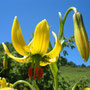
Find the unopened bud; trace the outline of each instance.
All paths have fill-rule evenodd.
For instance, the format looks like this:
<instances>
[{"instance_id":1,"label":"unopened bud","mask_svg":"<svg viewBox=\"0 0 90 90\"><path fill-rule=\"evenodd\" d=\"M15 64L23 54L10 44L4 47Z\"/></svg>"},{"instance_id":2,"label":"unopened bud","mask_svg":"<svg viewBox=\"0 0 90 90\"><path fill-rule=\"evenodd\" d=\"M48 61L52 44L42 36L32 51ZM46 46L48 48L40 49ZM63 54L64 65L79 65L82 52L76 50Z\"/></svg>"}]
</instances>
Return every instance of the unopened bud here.
<instances>
[{"instance_id":1,"label":"unopened bud","mask_svg":"<svg viewBox=\"0 0 90 90\"><path fill-rule=\"evenodd\" d=\"M89 42L88 38L84 25L82 15L78 12L74 14L73 17L74 29L74 33L76 45L81 56L85 62L88 60L89 56Z\"/></svg>"},{"instance_id":2,"label":"unopened bud","mask_svg":"<svg viewBox=\"0 0 90 90\"><path fill-rule=\"evenodd\" d=\"M5 52L3 60L3 67L6 69L8 65L7 54Z\"/></svg>"}]
</instances>

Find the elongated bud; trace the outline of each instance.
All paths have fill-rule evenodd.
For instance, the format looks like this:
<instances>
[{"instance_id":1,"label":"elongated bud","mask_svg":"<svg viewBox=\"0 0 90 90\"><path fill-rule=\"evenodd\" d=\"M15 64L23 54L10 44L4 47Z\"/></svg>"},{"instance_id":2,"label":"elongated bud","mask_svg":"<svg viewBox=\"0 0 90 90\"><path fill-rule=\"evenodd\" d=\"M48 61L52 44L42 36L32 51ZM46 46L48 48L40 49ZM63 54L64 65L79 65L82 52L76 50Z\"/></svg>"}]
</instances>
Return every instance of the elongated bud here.
<instances>
[{"instance_id":1,"label":"elongated bud","mask_svg":"<svg viewBox=\"0 0 90 90\"><path fill-rule=\"evenodd\" d=\"M5 52L3 60L3 67L6 69L8 65L7 54Z\"/></svg>"},{"instance_id":2,"label":"elongated bud","mask_svg":"<svg viewBox=\"0 0 90 90\"><path fill-rule=\"evenodd\" d=\"M82 15L78 12L74 14L73 17L74 29L74 33L76 45L81 56L85 62L88 60L89 56L89 42L88 38L84 25Z\"/></svg>"}]
</instances>

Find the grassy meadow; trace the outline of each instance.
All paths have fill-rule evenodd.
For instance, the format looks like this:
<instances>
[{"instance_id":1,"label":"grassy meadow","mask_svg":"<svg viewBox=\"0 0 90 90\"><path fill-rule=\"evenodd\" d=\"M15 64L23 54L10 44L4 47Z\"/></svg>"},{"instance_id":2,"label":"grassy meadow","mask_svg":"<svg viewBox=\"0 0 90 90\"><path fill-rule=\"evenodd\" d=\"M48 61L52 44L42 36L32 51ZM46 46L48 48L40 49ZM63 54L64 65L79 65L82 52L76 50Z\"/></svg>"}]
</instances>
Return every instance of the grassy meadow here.
<instances>
[{"instance_id":1,"label":"grassy meadow","mask_svg":"<svg viewBox=\"0 0 90 90\"><path fill-rule=\"evenodd\" d=\"M65 66L61 66L60 68L61 76L63 76L65 80L73 84L71 85L74 85L76 81L77 82L80 80L87 80L88 81L87 86L90 86L90 67L80 67L76 66L78 67Z\"/></svg>"}]
</instances>

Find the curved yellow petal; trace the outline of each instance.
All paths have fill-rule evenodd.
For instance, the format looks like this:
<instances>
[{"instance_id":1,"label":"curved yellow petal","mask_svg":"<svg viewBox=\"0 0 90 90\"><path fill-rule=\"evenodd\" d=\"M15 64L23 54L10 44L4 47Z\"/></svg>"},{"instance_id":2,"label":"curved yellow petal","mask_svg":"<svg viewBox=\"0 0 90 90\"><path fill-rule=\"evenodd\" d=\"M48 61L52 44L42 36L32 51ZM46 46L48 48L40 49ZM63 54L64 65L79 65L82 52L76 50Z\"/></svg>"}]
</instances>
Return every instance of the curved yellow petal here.
<instances>
[{"instance_id":1,"label":"curved yellow petal","mask_svg":"<svg viewBox=\"0 0 90 90\"><path fill-rule=\"evenodd\" d=\"M4 84L2 80L0 80L0 87L3 88L4 86Z\"/></svg>"},{"instance_id":2,"label":"curved yellow petal","mask_svg":"<svg viewBox=\"0 0 90 90\"><path fill-rule=\"evenodd\" d=\"M90 88L84 88L84 90L90 90Z\"/></svg>"},{"instance_id":3,"label":"curved yellow petal","mask_svg":"<svg viewBox=\"0 0 90 90\"><path fill-rule=\"evenodd\" d=\"M2 78L3 83L3 87L6 87L6 79L4 78Z\"/></svg>"},{"instance_id":4,"label":"curved yellow petal","mask_svg":"<svg viewBox=\"0 0 90 90\"><path fill-rule=\"evenodd\" d=\"M50 52L46 54L46 56L52 59L53 58L57 57L59 54L61 50L61 44L59 40L54 32L52 32L53 36L55 37L56 43L54 49L50 51Z\"/></svg>"},{"instance_id":5,"label":"curved yellow petal","mask_svg":"<svg viewBox=\"0 0 90 90\"><path fill-rule=\"evenodd\" d=\"M48 60L50 63L54 63L58 61L59 56L56 57Z\"/></svg>"},{"instance_id":6,"label":"curved yellow petal","mask_svg":"<svg viewBox=\"0 0 90 90\"><path fill-rule=\"evenodd\" d=\"M40 61L40 66L45 66L51 63L47 62Z\"/></svg>"},{"instance_id":7,"label":"curved yellow petal","mask_svg":"<svg viewBox=\"0 0 90 90\"><path fill-rule=\"evenodd\" d=\"M46 20L45 19L43 20L37 25L35 30L34 35L32 46L31 53L33 54L37 54L38 53L44 55L47 51L49 43L50 35L50 30L48 29L50 29L48 24Z\"/></svg>"},{"instance_id":8,"label":"curved yellow petal","mask_svg":"<svg viewBox=\"0 0 90 90\"><path fill-rule=\"evenodd\" d=\"M57 62L57 61L59 57L58 55L57 57L56 57L52 59L47 60L46 62L40 61L40 66L45 66L49 64Z\"/></svg>"},{"instance_id":9,"label":"curved yellow petal","mask_svg":"<svg viewBox=\"0 0 90 90\"><path fill-rule=\"evenodd\" d=\"M0 89L1 90L15 90L15 89L7 87L5 88Z\"/></svg>"},{"instance_id":10,"label":"curved yellow petal","mask_svg":"<svg viewBox=\"0 0 90 90\"><path fill-rule=\"evenodd\" d=\"M28 56L28 52L30 52L30 50L28 46L26 44L23 37L21 30L20 25L17 18L16 16L13 23L11 35L12 43L17 52L22 55L27 56Z\"/></svg>"},{"instance_id":11,"label":"curved yellow petal","mask_svg":"<svg viewBox=\"0 0 90 90\"><path fill-rule=\"evenodd\" d=\"M31 62L31 61L30 57L18 58L12 55L9 51L7 47L3 42L2 44L3 46L5 51L9 57L15 60L15 61L24 63Z\"/></svg>"}]
</instances>

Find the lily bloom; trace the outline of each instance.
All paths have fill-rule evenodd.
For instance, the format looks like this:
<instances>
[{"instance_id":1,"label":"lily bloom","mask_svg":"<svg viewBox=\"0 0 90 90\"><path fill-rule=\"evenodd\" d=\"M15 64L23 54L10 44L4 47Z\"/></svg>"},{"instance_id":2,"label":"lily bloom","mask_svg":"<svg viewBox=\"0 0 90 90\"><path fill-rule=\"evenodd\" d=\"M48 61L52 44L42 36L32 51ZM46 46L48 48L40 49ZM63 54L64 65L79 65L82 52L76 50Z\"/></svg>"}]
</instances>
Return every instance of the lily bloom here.
<instances>
[{"instance_id":1,"label":"lily bloom","mask_svg":"<svg viewBox=\"0 0 90 90\"><path fill-rule=\"evenodd\" d=\"M9 87L0 89L1 90L16 90L12 88L7 88Z\"/></svg>"},{"instance_id":2,"label":"lily bloom","mask_svg":"<svg viewBox=\"0 0 90 90\"><path fill-rule=\"evenodd\" d=\"M12 85L12 84L7 82L5 78L3 78L1 79L0 77L0 90L13 90L15 89L11 89Z\"/></svg>"},{"instance_id":3,"label":"lily bloom","mask_svg":"<svg viewBox=\"0 0 90 90\"><path fill-rule=\"evenodd\" d=\"M90 90L90 88L84 88L84 90Z\"/></svg>"},{"instance_id":4,"label":"lily bloom","mask_svg":"<svg viewBox=\"0 0 90 90\"><path fill-rule=\"evenodd\" d=\"M47 19L42 20L41 22L37 24L34 34L34 36L31 42L27 45L24 40L21 30L20 25L17 18L16 16L13 23L11 35L12 43L15 49L20 55L25 56L21 58L20 58L13 56L9 51L6 45L3 42L2 44L4 48L4 49L8 56L16 61L24 63L32 62L32 67L29 67L32 69L29 69L29 76L32 77L32 73L35 72L37 73L34 73L34 77L41 78L39 77L43 75L41 75L39 75L39 74L41 70L41 74L43 73L43 70L40 69L40 66L45 66L52 63L56 62L58 60L58 56L61 50L61 44L55 33L53 31L52 33L55 38L56 42L54 47L52 51L51 49L51 51L47 53L48 48L49 44L50 34L50 28L46 20Z\"/></svg>"}]
</instances>

